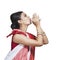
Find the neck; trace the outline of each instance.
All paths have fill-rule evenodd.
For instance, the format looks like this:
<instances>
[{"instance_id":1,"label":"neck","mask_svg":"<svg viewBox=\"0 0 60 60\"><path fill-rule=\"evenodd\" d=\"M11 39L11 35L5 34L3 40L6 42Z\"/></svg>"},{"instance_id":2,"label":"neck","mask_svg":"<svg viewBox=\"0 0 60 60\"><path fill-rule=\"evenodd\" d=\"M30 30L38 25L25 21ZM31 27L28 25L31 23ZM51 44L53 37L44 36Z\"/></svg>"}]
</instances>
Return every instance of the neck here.
<instances>
[{"instance_id":1,"label":"neck","mask_svg":"<svg viewBox=\"0 0 60 60\"><path fill-rule=\"evenodd\" d=\"M28 31L27 30L28 25L27 27L27 25L22 25L21 23L20 28L20 30L24 32Z\"/></svg>"}]
</instances>

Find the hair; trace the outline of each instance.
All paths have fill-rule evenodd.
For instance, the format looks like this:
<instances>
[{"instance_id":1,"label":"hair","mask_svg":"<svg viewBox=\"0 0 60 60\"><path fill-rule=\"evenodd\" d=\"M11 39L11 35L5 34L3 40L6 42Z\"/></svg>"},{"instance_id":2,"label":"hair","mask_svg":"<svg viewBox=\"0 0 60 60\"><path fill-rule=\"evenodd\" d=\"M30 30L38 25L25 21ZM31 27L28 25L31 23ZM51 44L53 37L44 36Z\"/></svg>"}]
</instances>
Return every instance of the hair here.
<instances>
[{"instance_id":1,"label":"hair","mask_svg":"<svg viewBox=\"0 0 60 60\"><path fill-rule=\"evenodd\" d=\"M21 13L23 13L23 11L19 11L19 12L12 13L10 17L12 23L11 26L12 29L19 29L20 26L19 25L18 20L22 19L21 18Z\"/></svg>"}]
</instances>

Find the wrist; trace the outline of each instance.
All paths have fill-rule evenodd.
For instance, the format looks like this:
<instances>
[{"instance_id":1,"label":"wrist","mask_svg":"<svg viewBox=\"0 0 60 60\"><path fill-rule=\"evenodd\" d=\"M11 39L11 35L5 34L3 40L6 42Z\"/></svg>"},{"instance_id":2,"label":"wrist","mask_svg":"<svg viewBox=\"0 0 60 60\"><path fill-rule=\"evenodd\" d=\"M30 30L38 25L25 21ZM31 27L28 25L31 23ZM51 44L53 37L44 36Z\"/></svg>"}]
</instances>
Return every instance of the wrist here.
<instances>
[{"instance_id":1,"label":"wrist","mask_svg":"<svg viewBox=\"0 0 60 60\"><path fill-rule=\"evenodd\" d=\"M37 29L37 33L38 35L41 34L42 35L43 34L41 28L39 27L35 28Z\"/></svg>"},{"instance_id":2,"label":"wrist","mask_svg":"<svg viewBox=\"0 0 60 60\"><path fill-rule=\"evenodd\" d=\"M42 36L46 36L45 32L41 33L44 35Z\"/></svg>"},{"instance_id":3,"label":"wrist","mask_svg":"<svg viewBox=\"0 0 60 60\"><path fill-rule=\"evenodd\" d=\"M37 23L36 28L40 28L40 23Z\"/></svg>"}]
</instances>

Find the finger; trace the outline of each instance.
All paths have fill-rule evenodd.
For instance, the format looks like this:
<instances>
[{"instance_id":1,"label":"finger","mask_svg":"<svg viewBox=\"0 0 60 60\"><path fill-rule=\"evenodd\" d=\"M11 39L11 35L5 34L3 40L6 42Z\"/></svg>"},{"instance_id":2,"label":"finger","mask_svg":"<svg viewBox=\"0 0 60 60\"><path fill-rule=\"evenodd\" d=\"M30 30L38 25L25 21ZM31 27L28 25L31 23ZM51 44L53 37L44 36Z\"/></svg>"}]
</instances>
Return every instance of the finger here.
<instances>
[{"instance_id":1,"label":"finger","mask_svg":"<svg viewBox=\"0 0 60 60\"><path fill-rule=\"evenodd\" d=\"M37 17L37 14L35 12L33 15L33 18Z\"/></svg>"}]
</instances>

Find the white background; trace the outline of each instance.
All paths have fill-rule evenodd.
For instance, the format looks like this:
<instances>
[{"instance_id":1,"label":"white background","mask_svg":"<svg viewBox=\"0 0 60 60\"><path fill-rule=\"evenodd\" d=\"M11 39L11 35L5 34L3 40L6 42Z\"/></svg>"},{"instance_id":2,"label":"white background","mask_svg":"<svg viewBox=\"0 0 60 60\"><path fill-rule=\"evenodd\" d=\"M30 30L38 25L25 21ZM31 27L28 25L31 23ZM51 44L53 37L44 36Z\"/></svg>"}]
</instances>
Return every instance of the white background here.
<instances>
[{"instance_id":1,"label":"white background","mask_svg":"<svg viewBox=\"0 0 60 60\"><path fill-rule=\"evenodd\" d=\"M35 60L60 60L60 26L59 28L60 22L60 0L0 0L0 60L4 60L5 56L7 55L9 51L11 46L10 47L11 43L11 37L7 38L6 37L11 31L10 24L11 26L10 15L11 13L19 11L23 11L27 13L31 18L32 16L32 14L36 12L40 17L41 19L41 25L43 29L46 33L48 37L49 41L49 44L45 45L41 47L36 47L36 49ZM28 30L26 31L33 33L35 36L36 34L36 30L33 24L31 24L28 28Z\"/></svg>"}]
</instances>

